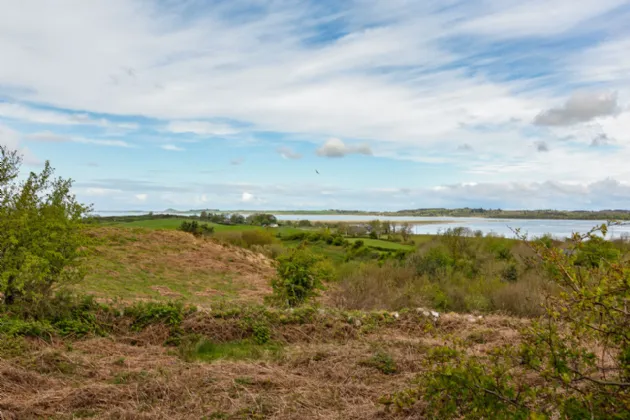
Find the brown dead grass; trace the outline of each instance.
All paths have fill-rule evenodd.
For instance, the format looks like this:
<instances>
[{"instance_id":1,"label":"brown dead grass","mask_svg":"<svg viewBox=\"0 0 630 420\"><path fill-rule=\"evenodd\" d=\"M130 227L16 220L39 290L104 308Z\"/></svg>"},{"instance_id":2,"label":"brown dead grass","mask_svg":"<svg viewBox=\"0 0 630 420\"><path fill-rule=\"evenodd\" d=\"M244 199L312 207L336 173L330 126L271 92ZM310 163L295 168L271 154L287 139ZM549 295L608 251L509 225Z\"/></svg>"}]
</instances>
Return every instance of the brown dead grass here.
<instances>
[{"instance_id":1,"label":"brown dead grass","mask_svg":"<svg viewBox=\"0 0 630 420\"><path fill-rule=\"evenodd\" d=\"M408 387L423 368L423 359L428 350L453 338L469 339L471 352L482 353L497 345L518 340L516 329L528 322L507 317L495 316L474 320L466 315L444 314L431 330L418 314L404 314L395 322L380 327L365 334L358 334L359 326L347 327L353 333L325 337L326 323L287 326L273 333L286 344L284 352L277 358L254 361L187 362L178 357L176 349L161 345L169 330L162 326L151 327L140 333L129 333L106 338L93 338L77 341L46 343L40 340L28 340L29 354L0 359L0 419L70 418L87 417L98 419L186 419L211 418L242 419L369 419L392 418L377 402L380 396ZM184 321L183 329L196 332L218 341L240 339L243 330L235 325L230 328L230 320L220 320L198 314ZM387 375L365 363L378 352L385 352L396 361L397 374Z\"/></svg>"}]
</instances>

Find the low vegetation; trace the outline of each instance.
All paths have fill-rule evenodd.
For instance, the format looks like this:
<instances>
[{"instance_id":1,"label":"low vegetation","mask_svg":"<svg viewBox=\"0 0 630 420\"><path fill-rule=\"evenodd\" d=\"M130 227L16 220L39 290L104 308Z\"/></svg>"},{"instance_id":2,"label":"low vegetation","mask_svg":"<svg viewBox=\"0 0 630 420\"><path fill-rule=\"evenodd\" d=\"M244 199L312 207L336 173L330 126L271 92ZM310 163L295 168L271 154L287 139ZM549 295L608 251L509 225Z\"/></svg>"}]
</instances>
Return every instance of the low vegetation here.
<instances>
[{"instance_id":1,"label":"low vegetation","mask_svg":"<svg viewBox=\"0 0 630 420\"><path fill-rule=\"evenodd\" d=\"M275 226L277 221L263 214L244 217L207 213L187 218L136 217L132 221L85 219L88 208L76 202L70 193L71 181L53 180L50 166L18 183L19 156L1 148L0 179L0 419L45 418L225 418L365 418L630 419L630 271L627 242L603 240L607 226L568 240L487 237L458 227L433 237L412 235L404 226L396 227L375 221L366 226Z\"/></svg>"}]
</instances>

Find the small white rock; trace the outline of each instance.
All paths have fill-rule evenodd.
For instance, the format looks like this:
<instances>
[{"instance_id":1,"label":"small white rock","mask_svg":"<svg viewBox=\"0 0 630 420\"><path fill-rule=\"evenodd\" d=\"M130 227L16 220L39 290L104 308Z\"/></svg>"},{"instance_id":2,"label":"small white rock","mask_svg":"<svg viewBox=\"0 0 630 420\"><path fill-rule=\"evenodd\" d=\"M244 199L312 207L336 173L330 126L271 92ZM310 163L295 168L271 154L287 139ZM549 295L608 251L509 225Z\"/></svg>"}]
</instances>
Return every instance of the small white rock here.
<instances>
[{"instance_id":1,"label":"small white rock","mask_svg":"<svg viewBox=\"0 0 630 420\"><path fill-rule=\"evenodd\" d=\"M394 318L399 319L400 316L398 312L394 312L392 315Z\"/></svg>"},{"instance_id":2,"label":"small white rock","mask_svg":"<svg viewBox=\"0 0 630 420\"><path fill-rule=\"evenodd\" d=\"M435 311L431 311L431 316L436 319L438 319L440 315L439 313Z\"/></svg>"}]
</instances>

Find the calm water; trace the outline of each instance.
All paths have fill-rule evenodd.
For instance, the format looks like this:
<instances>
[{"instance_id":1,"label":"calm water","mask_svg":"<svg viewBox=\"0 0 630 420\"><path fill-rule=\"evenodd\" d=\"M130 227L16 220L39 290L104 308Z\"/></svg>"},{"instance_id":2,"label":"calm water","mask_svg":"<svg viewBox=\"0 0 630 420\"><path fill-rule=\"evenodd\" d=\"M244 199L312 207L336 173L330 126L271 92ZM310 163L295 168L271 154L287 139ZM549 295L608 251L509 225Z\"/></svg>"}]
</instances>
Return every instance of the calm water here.
<instances>
[{"instance_id":1,"label":"calm water","mask_svg":"<svg viewBox=\"0 0 630 420\"><path fill-rule=\"evenodd\" d=\"M413 226L414 232L418 234L435 234L453 227L466 227L472 230L480 230L485 234L492 233L509 237L514 237L512 229L520 228L522 233L527 233L529 237L538 237L548 233L557 238L564 238L569 236L574 232L585 233L595 226L600 225L606 221L586 220L551 220L529 219L498 219L451 217L411 217L352 215L291 215L283 214L276 217L280 220L300 220L307 219L313 221L345 221L368 222L375 219L393 221L398 223L407 222L433 222L429 224L418 224ZM626 235L630 235L630 225L610 227L608 238L616 238ZM133 215L144 214L139 212L118 212L114 213L102 212L96 212L102 216L125 215Z\"/></svg>"},{"instance_id":2,"label":"calm water","mask_svg":"<svg viewBox=\"0 0 630 420\"><path fill-rule=\"evenodd\" d=\"M378 220L387 220L400 223L405 222L433 222L429 224L420 224L414 225L414 232L418 234L435 234L453 227L465 227L475 231L480 230L485 234L492 233L509 237L515 236L511 229L521 228L521 233L525 233L530 237L537 237L547 234L560 238L571 236L575 232L585 233L597 225L601 225L607 221L585 220L554 220L532 219L497 219L454 217L392 217L380 216ZM305 219L323 221L350 221L365 222L374 220L377 216L327 215L277 215L279 220L298 220ZM625 234L630 235L630 225L610 227L608 238L616 238Z\"/></svg>"}]
</instances>

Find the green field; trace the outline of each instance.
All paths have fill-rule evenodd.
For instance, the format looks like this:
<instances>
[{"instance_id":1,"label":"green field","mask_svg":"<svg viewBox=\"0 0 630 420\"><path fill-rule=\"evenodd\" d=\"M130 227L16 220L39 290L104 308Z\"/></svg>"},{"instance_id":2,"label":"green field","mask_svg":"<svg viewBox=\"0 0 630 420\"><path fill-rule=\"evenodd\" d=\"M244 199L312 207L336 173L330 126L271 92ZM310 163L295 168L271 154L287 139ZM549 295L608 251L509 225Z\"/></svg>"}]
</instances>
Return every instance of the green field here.
<instances>
[{"instance_id":1,"label":"green field","mask_svg":"<svg viewBox=\"0 0 630 420\"><path fill-rule=\"evenodd\" d=\"M130 228L164 229L173 230L178 229L182 222L190 220L185 218L165 218L161 219L144 220L129 222L111 222L103 223L104 226ZM207 222L199 222L202 224L207 224L215 228L215 232L234 231L243 231L248 230L267 229L259 226L249 225L226 225ZM280 227L278 228L268 228L274 232L280 232L284 234L288 234L301 231L301 229L289 227Z\"/></svg>"},{"instance_id":2,"label":"green field","mask_svg":"<svg viewBox=\"0 0 630 420\"><path fill-rule=\"evenodd\" d=\"M363 241L364 244L369 247L396 250L412 250L415 248L410 245L406 245L399 243L382 240L377 239L365 238L350 238L347 240L354 243L359 240Z\"/></svg>"}]
</instances>

